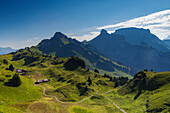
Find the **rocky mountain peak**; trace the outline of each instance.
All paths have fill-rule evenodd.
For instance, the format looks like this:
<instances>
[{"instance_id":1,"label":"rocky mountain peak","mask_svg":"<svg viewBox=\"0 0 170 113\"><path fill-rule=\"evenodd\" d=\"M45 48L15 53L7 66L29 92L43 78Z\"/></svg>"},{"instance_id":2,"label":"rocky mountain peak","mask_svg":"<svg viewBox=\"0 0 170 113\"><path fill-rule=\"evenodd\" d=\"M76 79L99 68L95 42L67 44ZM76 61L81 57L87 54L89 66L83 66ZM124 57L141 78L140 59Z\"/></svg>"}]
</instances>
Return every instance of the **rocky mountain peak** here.
<instances>
[{"instance_id":1,"label":"rocky mountain peak","mask_svg":"<svg viewBox=\"0 0 170 113\"><path fill-rule=\"evenodd\" d=\"M67 36L60 32L56 32L52 38L50 39L62 38L67 38Z\"/></svg>"},{"instance_id":2,"label":"rocky mountain peak","mask_svg":"<svg viewBox=\"0 0 170 113\"><path fill-rule=\"evenodd\" d=\"M102 29L100 34L104 35L109 33L104 29Z\"/></svg>"}]
</instances>

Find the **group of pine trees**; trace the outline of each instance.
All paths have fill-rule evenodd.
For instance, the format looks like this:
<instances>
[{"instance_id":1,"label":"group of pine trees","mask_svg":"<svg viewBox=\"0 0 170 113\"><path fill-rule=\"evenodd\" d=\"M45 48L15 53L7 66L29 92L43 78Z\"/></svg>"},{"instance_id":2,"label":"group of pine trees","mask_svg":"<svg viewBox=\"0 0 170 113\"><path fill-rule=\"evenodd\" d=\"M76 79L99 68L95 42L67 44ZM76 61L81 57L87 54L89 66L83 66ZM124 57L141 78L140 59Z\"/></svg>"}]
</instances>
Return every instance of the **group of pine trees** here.
<instances>
[{"instance_id":1,"label":"group of pine trees","mask_svg":"<svg viewBox=\"0 0 170 113\"><path fill-rule=\"evenodd\" d=\"M122 77L124 76L118 77L112 77L106 74L105 73L103 77L105 78L109 78L109 81L111 81L115 83L114 88L119 87L117 86L122 86L127 83L128 79L128 77ZM89 76L87 81L89 86L93 85L92 84L92 81L90 77L91 76Z\"/></svg>"},{"instance_id":2,"label":"group of pine trees","mask_svg":"<svg viewBox=\"0 0 170 113\"><path fill-rule=\"evenodd\" d=\"M115 87L114 85L115 88L119 86L122 86L127 83L128 79L128 77L118 76L120 77L112 77L106 74L105 73L103 77L108 78L109 78L109 81L111 81L115 83Z\"/></svg>"},{"instance_id":3,"label":"group of pine trees","mask_svg":"<svg viewBox=\"0 0 170 113\"><path fill-rule=\"evenodd\" d=\"M7 81L9 82L5 82L4 85L13 87L17 87L21 85L21 80L19 76L19 74L15 73L12 78ZM15 68L14 67L11 63L9 66L9 68L6 68L7 70L14 71ZM6 65L8 65L8 61L5 59L4 58L3 63Z\"/></svg>"},{"instance_id":4,"label":"group of pine trees","mask_svg":"<svg viewBox=\"0 0 170 113\"><path fill-rule=\"evenodd\" d=\"M6 70L14 71L15 68L14 68L12 64L10 64L8 69L7 67ZM3 59L3 63L6 65L8 65L8 61L5 59Z\"/></svg>"},{"instance_id":5,"label":"group of pine trees","mask_svg":"<svg viewBox=\"0 0 170 113\"><path fill-rule=\"evenodd\" d=\"M148 70L149 69L145 69L143 70L147 72ZM149 70L152 72L153 72L153 69Z\"/></svg>"}]
</instances>

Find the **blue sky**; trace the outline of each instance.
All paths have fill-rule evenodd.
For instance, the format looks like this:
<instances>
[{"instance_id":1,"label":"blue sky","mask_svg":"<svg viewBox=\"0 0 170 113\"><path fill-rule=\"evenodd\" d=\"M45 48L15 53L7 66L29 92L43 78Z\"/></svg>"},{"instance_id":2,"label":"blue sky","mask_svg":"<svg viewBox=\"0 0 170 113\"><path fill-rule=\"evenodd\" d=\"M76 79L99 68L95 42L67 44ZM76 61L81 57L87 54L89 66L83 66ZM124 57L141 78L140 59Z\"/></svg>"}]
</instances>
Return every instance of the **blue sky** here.
<instances>
[{"instance_id":1,"label":"blue sky","mask_svg":"<svg viewBox=\"0 0 170 113\"><path fill-rule=\"evenodd\" d=\"M87 40L92 38L98 34L102 26L115 25L119 23L127 21L136 18L142 17L157 12L170 9L170 0L0 0L0 47L5 47L9 46L13 48L22 48L27 46L36 45L39 41L43 39L52 37L55 32L59 31L71 37L73 37L81 41L87 38ZM107 30L114 31L114 29L106 27Z\"/></svg>"}]
</instances>

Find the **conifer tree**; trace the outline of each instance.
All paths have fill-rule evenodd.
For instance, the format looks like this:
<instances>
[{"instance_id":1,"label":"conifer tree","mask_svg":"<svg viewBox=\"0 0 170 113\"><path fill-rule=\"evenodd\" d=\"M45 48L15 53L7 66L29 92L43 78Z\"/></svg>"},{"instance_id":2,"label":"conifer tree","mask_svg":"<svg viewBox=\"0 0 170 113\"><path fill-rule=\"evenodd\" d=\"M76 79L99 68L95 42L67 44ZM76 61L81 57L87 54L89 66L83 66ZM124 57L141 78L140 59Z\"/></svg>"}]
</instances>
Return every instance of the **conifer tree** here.
<instances>
[{"instance_id":1,"label":"conifer tree","mask_svg":"<svg viewBox=\"0 0 170 113\"><path fill-rule=\"evenodd\" d=\"M21 85L21 80L18 74L15 74L11 80L11 82L10 80L11 84L13 87L17 87Z\"/></svg>"},{"instance_id":2,"label":"conifer tree","mask_svg":"<svg viewBox=\"0 0 170 113\"><path fill-rule=\"evenodd\" d=\"M9 66L9 70L11 71L15 71L13 70L15 69L12 64Z\"/></svg>"},{"instance_id":3,"label":"conifer tree","mask_svg":"<svg viewBox=\"0 0 170 113\"><path fill-rule=\"evenodd\" d=\"M4 64L8 65L8 62L5 58L3 61Z\"/></svg>"},{"instance_id":4,"label":"conifer tree","mask_svg":"<svg viewBox=\"0 0 170 113\"><path fill-rule=\"evenodd\" d=\"M87 81L89 86L92 85L92 81L90 77L91 76L89 76Z\"/></svg>"},{"instance_id":5,"label":"conifer tree","mask_svg":"<svg viewBox=\"0 0 170 113\"><path fill-rule=\"evenodd\" d=\"M94 72L98 73L100 72L96 69L95 68Z\"/></svg>"}]
</instances>

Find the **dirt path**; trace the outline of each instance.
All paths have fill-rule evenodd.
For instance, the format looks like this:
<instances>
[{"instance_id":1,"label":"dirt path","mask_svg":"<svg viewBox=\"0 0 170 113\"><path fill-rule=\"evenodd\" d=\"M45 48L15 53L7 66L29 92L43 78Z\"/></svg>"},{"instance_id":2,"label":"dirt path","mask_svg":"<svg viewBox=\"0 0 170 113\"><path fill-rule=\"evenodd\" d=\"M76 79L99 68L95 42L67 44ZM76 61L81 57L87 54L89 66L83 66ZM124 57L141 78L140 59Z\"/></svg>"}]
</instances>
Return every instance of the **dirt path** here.
<instances>
[{"instance_id":1,"label":"dirt path","mask_svg":"<svg viewBox=\"0 0 170 113\"><path fill-rule=\"evenodd\" d=\"M114 90L112 89L106 92L101 94L102 95L106 94Z\"/></svg>"},{"instance_id":2,"label":"dirt path","mask_svg":"<svg viewBox=\"0 0 170 113\"><path fill-rule=\"evenodd\" d=\"M45 87L41 85L37 85L33 83L34 86L38 86L43 88L44 90L43 91L43 95L47 97L55 98L57 102L59 102L65 104L77 104L81 103L91 97L98 94L99 87L97 83L97 89L96 94L94 94L83 99L83 100L76 102L64 102L59 100L56 96L48 95L44 92L46 92L46 88ZM106 96L105 96L111 103L124 113L128 113L126 112L117 105L110 99ZM102 95L106 94L112 91L113 90L110 90L104 93L102 93ZM33 78L31 78L34 80L35 83L37 81ZM40 74L40 73L39 72L39 74Z\"/></svg>"},{"instance_id":3,"label":"dirt path","mask_svg":"<svg viewBox=\"0 0 170 113\"><path fill-rule=\"evenodd\" d=\"M63 103L66 104L76 104L81 103L87 99L93 96L93 95L90 96L83 99L83 100L76 102L64 102L59 100L56 96L48 95L45 93L46 89L46 88L40 85L34 85L37 86L41 87L45 90L43 90L43 95L47 97L55 98L57 102Z\"/></svg>"},{"instance_id":4,"label":"dirt path","mask_svg":"<svg viewBox=\"0 0 170 113\"><path fill-rule=\"evenodd\" d=\"M96 96L98 93L99 87L98 83L97 85L96 83L97 87Z\"/></svg>"},{"instance_id":5,"label":"dirt path","mask_svg":"<svg viewBox=\"0 0 170 113\"><path fill-rule=\"evenodd\" d=\"M117 105L110 99L106 96L105 96L111 103L124 113L128 113L126 112Z\"/></svg>"},{"instance_id":6,"label":"dirt path","mask_svg":"<svg viewBox=\"0 0 170 113\"><path fill-rule=\"evenodd\" d=\"M38 86L44 89L43 91L43 95L47 97L55 98L57 102L63 103L66 104L76 104L81 103L91 97L95 95L95 94L92 95L87 97L80 101L76 102L64 102L59 100L56 96L48 95L44 92L46 92L46 88L45 87L41 85L36 85L34 82L33 84L34 86ZM97 88L96 95L98 92L98 88L99 86L97 84ZM31 78L34 80L35 83L37 81L33 78Z\"/></svg>"}]
</instances>

